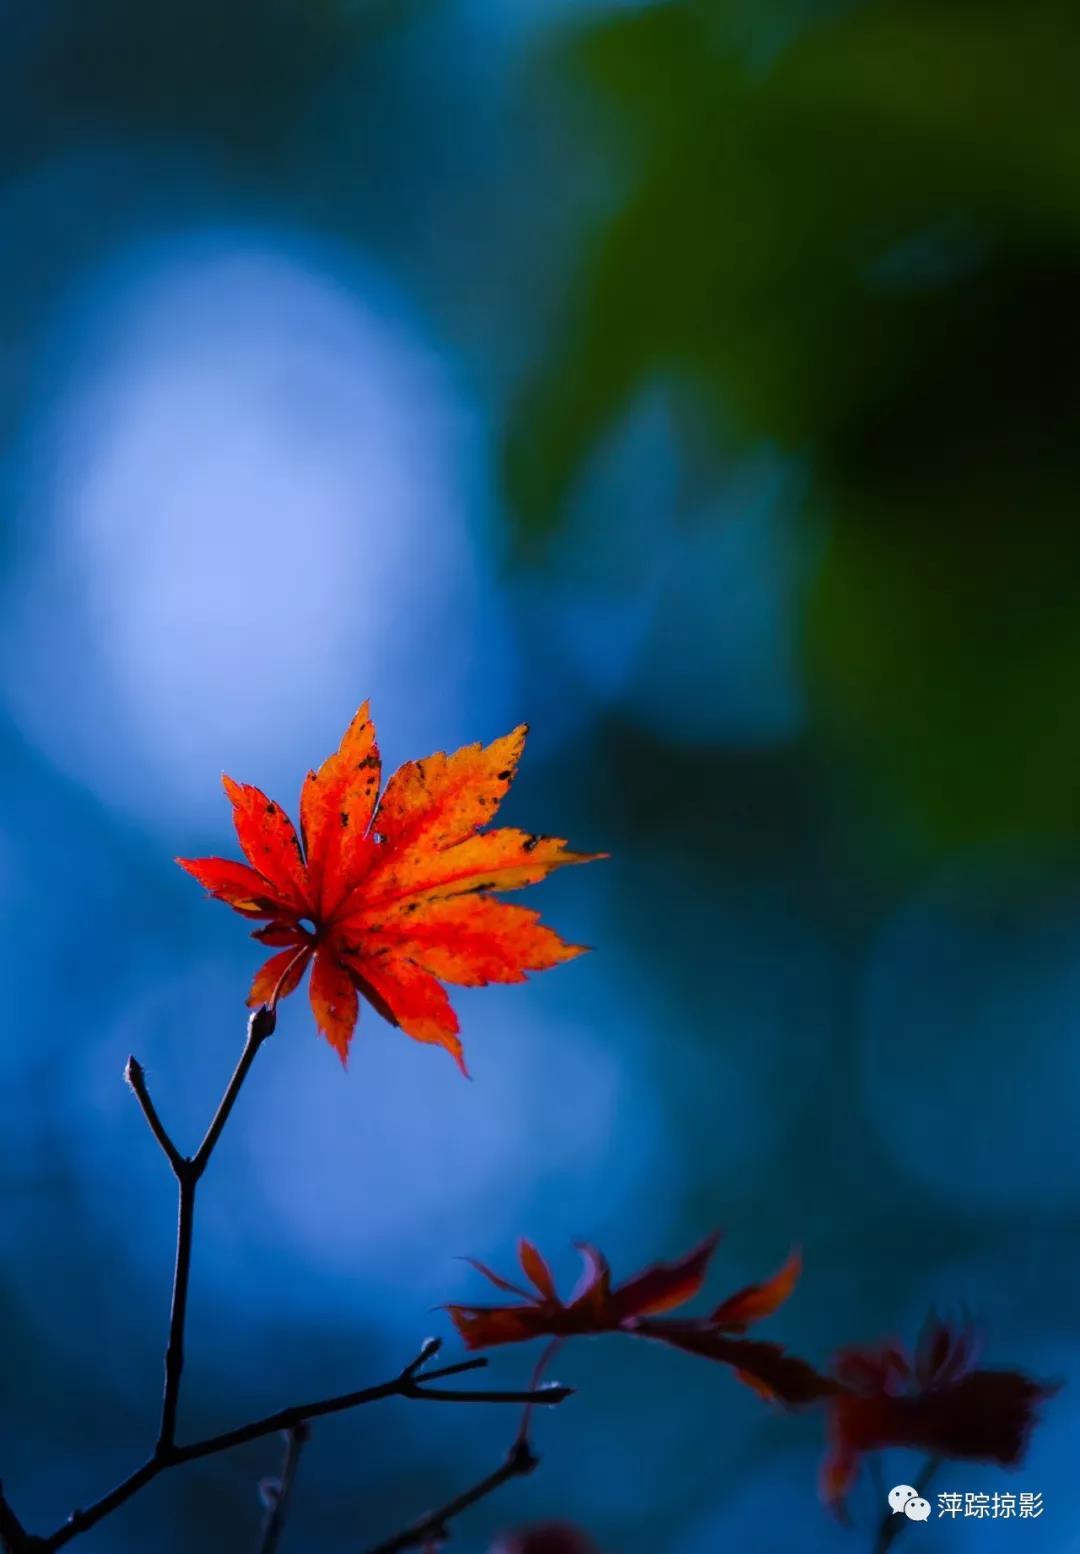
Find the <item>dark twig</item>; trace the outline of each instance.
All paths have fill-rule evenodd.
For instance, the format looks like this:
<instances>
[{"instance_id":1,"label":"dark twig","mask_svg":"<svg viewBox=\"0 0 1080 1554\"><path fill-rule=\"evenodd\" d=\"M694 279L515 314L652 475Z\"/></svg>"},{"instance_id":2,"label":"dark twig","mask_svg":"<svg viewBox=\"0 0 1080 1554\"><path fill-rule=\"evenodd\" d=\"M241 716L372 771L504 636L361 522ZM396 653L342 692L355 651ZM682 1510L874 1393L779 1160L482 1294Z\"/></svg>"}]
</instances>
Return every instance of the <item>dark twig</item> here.
<instances>
[{"instance_id":1,"label":"dark twig","mask_svg":"<svg viewBox=\"0 0 1080 1554\"><path fill-rule=\"evenodd\" d=\"M129 1058L125 1074L155 1138L166 1157L178 1184L178 1212L176 1250L160 1424L154 1457L166 1457L174 1446L182 1371L193 1236L196 1190L246 1077L263 1042L273 1033L277 1016L272 1006L262 1006L250 1016L243 1052L200 1147L191 1159L183 1157L164 1127L149 1094L143 1068L134 1057Z\"/></svg>"},{"instance_id":2,"label":"dark twig","mask_svg":"<svg viewBox=\"0 0 1080 1554\"><path fill-rule=\"evenodd\" d=\"M396 1396L417 1400L446 1401L469 1403L518 1403L528 1401L551 1405L561 1403L568 1394L568 1389L543 1389L539 1394L478 1391L444 1391L419 1385L403 1375L380 1385L328 1399L289 1407L239 1428L175 1449L171 1457L170 1466L221 1452L276 1432L291 1429L294 1425ZM429 1373L433 1380L447 1374L455 1374L466 1367L478 1368L475 1361Z\"/></svg>"},{"instance_id":3,"label":"dark twig","mask_svg":"<svg viewBox=\"0 0 1080 1554\"><path fill-rule=\"evenodd\" d=\"M182 1156L162 1123L148 1090L144 1068L132 1055L126 1064L125 1077L137 1100L153 1135L166 1157L178 1184L179 1193L176 1247L169 1330L165 1359L165 1377L156 1456L165 1453L174 1443L180 1380L183 1363L183 1347L192 1244L197 1177L192 1162Z\"/></svg>"},{"instance_id":4,"label":"dark twig","mask_svg":"<svg viewBox=\"0 0 1080 1554\"><path fill-rule=\"evenodd\" d=\"M302 1451L310 1435L310 1427L305 1423L300 1423L286 1432L284 1458L280 1478L272 1485L267 1487L267 1510L258 1547L258 1554L276 1554L280 1544Z\"/></svg>"},{"instance_id":5,"label":"dark twig","mask_svg":"<svg viewBox=\"0 0 1080 1554\"><path fill-rule=\"evenodd\" d=\"M887 1554L903 1530L909 1519L904 1514L888 1512L882 1519L874 1546L873 1554ZM941 1465L941 1458L929 1458L925 1464L916 1486L920 1498L926 1498L926 1492L929 1488Z\"/></svg>"},{"instance_id":6,"label":"dark twig","mask_svg":"<svg viewBox=\"0 0 1080 1554\"><path fill-rule=\"evenodd\" d=\"M510 1480L530 1474L537 1467L539 1459L533 1452L527 1440L518 1438L500 1467L473 1486L415 1522L398 1534L369 1550L367 1554L395 1554L408 1549L428 1546L442 1542L449 1536L449 1523L460 1514L488 1496Z\"/></svg>"},{"instance_id":7,"label":"dark twig","mask_svg":"<svg viewBox=\"0 0 1080 1554\"><path fill-rule=\"evenodd\" d=\"M440 1353L443 1346L442 1338L430 1337L424 1340L416 1357L405 1368L403 1374L410 1377L416 1377L426 1364Z\"/></svg>"},{"instance_id":8,"label":"dark twig","mask_svg":"<svg viewBox=\"0 0 1080 1554\"><path fill-rule=\"evenodd\" d=\"M535 1390L530 1389L481 1392L427 1387L405 1392L404 1395L417 1399L440 1402L484 1403L495 1404L517 1404L526 1407L555 1405L562 1402L572 1394L573 1389L559 1384L546 1384Z\"/></svg>"},{"instance_id":9,"label":"dark twig","mask_svg":"<svg viewBox=\"0 0 1080 1554\"><path fill-rule=\"evenodd\" d=\"M125 1079L135 1096L154 1137L168 1160L175 1176L180 1177L186 1163L165 1129L148 1092L144 1069L134 1056L129 1056L125 1070Z\"/></svg>"},{"instance_id":10,"label":"dark twig","mask_svg":"<svg viewBox=\"0 0 1080 1554\"><path fill-rule=\"evenodd\" d=\"M2 1486L0 1486L0 1545L6 1554L21 1554L29 1545L29 1540L25 1530L4 1496Z\"/></svg>"},{"instance_id":11,"label":"dark twig","mask_svg":"<svg viewBox=\"0 0 1080 1554\"><path fill-rule=\"evenodd\" d=\"M108 1516L162 1472L307 1423L311 1420L397 1396L413 1399L475 1403L532 1403L550 1406L561 1403L571 1390L563 1387L544 1387L537 1393L454 1391L427 1387L427 1383L485 1367L484 1358L475 1358L418 1375L415 1361L389 1381L346 1394L285 1408L232 1430L185 1445L175 1446L154 1456L93 1505L73 1513L64 1525L39 1545L48 1554L61 1547Z\"/></svg>"},{"instance_id":12,"label":"dark twig","mask_svg":"<svg viewBox=\"0 0 1080 1554\"><path fill-rule=\"evenodd\" d=\"M196 1180L203 1174L247 1075L262 1044L274 1031L276 1024L276 1011L271 1005L263 1005L250 1016L247 1039L239 1061L205 1136L191 1163Z\"/></svg>"},{"instance_id":13,"label":"dark twig","mask_svg":"<svg viewBox=\"0 0 1080 1554\"><path fill-rule=\"evenodd\" d=\"M486 1366L486 1360L478 1357L431 1370L425 1368L441 1347L441 1340L427 1339L416 1357L392 1380L361 1390L287 1408L221 1434L180 1446L175 1441L182 1369L197 1185L207 1166L260 1046L272 1033L277 1021L272 1002L252 1014L242 1054L200 1147L191 1159L183 1157L165 1128L150 1097L143 1068L131 1057L125 1075L153 1135L177 1179L179 1203L176 1253L159 1436L152 1456L95 1503L72 1512L64 1524L48 1537L28 1535L0 1492L0 1539L6 1554L51 1554L96 1525L167 1470L279 1432L288 1433L292 1448L282 1480L286 1502L309 1421L394 1396L434 1402L553 1405L563 1402L572 1389L553 1385L521 1391L471 1391L430 1385ZM535 1463L525 1442L520 1439L501 1470L450 1505L449 1514L470 1504L508 1478L529 1471ZM272 1554L280 1537L280 1526L264 1531L263 1550Z\"/></svg>"},{"instance_id":14,"label":"dark twig","mask_svg":"<svg viewBox=\"0 0 1080 1554\"><path fill-rule=\"evenodd\" d=\"M165 1358L165 1376L159 1432L155 1453L159 1456L167 1453L174 1445L181 1378L184 1359L184 1343L194 1223L195 1198L197 1181L185 1162L184 1172L179 1177L178 1217L175 1262L168 1337Z\"/></svg>"}]
</instances>

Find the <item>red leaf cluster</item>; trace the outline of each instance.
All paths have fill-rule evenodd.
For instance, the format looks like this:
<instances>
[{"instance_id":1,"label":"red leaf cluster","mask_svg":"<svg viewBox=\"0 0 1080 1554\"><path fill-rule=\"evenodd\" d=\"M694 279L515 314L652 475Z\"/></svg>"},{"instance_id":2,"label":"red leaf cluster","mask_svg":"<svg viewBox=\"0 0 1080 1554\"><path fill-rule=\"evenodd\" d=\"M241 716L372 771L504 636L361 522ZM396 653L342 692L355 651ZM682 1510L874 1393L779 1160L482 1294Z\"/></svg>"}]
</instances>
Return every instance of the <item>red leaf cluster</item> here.
<instances>
[{"instance_id":1,"label":"red leaf cluster","mask_svg":"<svg viewBox=\"0 0 1080 1554\"><path fill-rule=\"evenodd\" d=\"M934 1318L928 1320L911 1359L898 1345L842 1351L827 1375L772 1342L743 1338L746 1328L772 1313L792 1295L802 1267L797 1252L769 1279L738 1290L703 1317L667 1316L701 1291L718 1238L715 1234L675 1262L654 1264L622 1284L613 1284L606 1258L592 1246L580 1245L586 1269L571 1298L562 1301L547 1263L528 1241L519 1242L519 1259L527 1287L504 1278L480 1263L473 1264L495 1287L517 1298L511 1303L447 1307L466 1346L473 1350L546 1337L555 1345L571 1337L619 1333L654 1339L734 1369L738 1378L764 1398L789 1407L821 1403L826 1409L829 1452L822 1473L822 1495L835 1504L849 1491L863 1454L890 1447L913 1447L935 1456L1015 1464L1022 1458L1040 1403L1058 1390L1016 1371L975 1368L975 1341L969 1328L954 1329Z\"/></svg>"},{"instance_id":2,"label":"red leaf cluster","mask_svg":"<svg viewBox=\"0 0 1080 1554\"><path fill-rule=\"evenodd\" d=\"M741 1379L765 1397L790 1405L811 1402L835 1390L835 1384L775 1344L745 1340L740 1336L751 1324L771 1314L790 1297L800 1274L801 1260L796 1252L768 1281L748 1286L725 1299L708 1315L698 1318L670 1318L662 1315L690 1301L701 1289L719 1236L713 1235L675 1262L654 1264L622 1284L613 1285L608 1261L596 1248L583 1243L579 1248L585 1264L582 1280L567 1302L560 1299L550 1269L536 1248L526 1241L519 1242L519 1260L530 1290L511 1282L479 1263L472 1264L496 1287L519 1298L517 1303L485 1306L454 1304L447 1308L468 1349L479 1349L544 1337L555 1339L620 1332L656 1340L732 1366Z\"/></svg>"}]
</instances>

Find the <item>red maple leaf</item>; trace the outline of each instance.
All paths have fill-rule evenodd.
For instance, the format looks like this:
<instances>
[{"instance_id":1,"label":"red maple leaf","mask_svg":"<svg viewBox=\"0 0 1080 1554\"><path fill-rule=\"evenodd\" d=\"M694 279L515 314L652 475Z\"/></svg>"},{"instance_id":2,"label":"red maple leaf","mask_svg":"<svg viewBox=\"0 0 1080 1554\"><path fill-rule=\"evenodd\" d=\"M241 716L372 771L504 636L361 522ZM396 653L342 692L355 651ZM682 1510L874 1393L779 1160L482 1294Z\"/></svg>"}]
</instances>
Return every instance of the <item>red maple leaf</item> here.
<instances>
[{"instance_id":1,"label":"red maple leaf","mask_svg":"<svg viewBox=\"0 0 1080 1554\"><path fill-rule=\"evenodd\" d=\"M839 1385L828 1406L830 1449L822 1473L822 1494L829 1502L840 1502L854 1481L862 1454L890 1447L912 1447L938 1457L990 1461L1012 1466L1021 1460L1036 1419L1037 1405L1055 1393L1056 1385L1041 1383L1017 1371L974 1367L977 1345L970 1327L954 1329L931 1314L924 1326L912 1358L897 1344L841 1351L832 1368Z\"/></svg>"},{"instance_id":2,"label":"red maple leaf","mask_svg":"<svg viewBox=\"0 0 1080 1554\"><path fill-rule=\"evenodd\" d=\"M655 1338L689 1353L731 1365L744 1383L768 1400L794 1406L818 1401L836 1391L836 1383L775 1343L741 1338L749 1326L776 1311L791 1295L801 1273L801 1256L795 1251L769 1280L744 1287L703 1318L644 1319L635 1329L644 1336Z\"/></svg>"},{"instance_id":3,"label":"red maple leaf","mask_svg":"<svg viewBox=\"0 0 1080 1554\"><path fill-rule=\"evenodd\" d=\"M458 1021L441 982L470 986L525 981L525 972L548 969L583 952L540 923L537 912L501 902L490 893L534 884L558 867L606 856L570 852L561 838L535 836L515 828L486 829L512 782L528 730L524 724L486 747L476 744L402 765L379 798L381 762L367 702L363 703L334 754L307 775L300 798L300 837L281 808L255 787L223 778L245 863L217 858L175 860L214 895L248 918L267 920L252 936L278 950L254 976L248 1006L271 1005L296 989L311 964L310 997L318 1028L345 1062L362 995L378 1012L413 1038L448 1048L464 1072Z\"/></svg>"},{"instance_id":4,"label":"red maple leaf","mask_svg":"<svg viewBox=\"0 0 1080 1554\"><path fill-rule=\"evenodd\" d=\"M746 1341L734 1336L781 1305L793 1291L801 1266L797 1253L767 1282L746 1287L720 1304L710 1316L698 1319L663 1318L662 1314L686 1303L701 1290L719 1236L713 1235L676 1262L655 1264L621 1285L613 1286L607 1259L591 1245L579 1245L585 1264L584 1276L568 1302L559 1297L550 1269L536 1248L524 1240L519 1243L519 1261L532 1290L520 1287L477 1262L472 1265L500 1289L520 1297L520 1303L489 1306L454 1304L447 1308L467 1348L476 1349L546 1337L559 1341L570 1337L620 1332L656 1339L694 1353L733 1365L741 1378L761 1394L787 1402L805 1402L827 1394L835 1385L773 1344Z\"/></svg>"}]
</instances>

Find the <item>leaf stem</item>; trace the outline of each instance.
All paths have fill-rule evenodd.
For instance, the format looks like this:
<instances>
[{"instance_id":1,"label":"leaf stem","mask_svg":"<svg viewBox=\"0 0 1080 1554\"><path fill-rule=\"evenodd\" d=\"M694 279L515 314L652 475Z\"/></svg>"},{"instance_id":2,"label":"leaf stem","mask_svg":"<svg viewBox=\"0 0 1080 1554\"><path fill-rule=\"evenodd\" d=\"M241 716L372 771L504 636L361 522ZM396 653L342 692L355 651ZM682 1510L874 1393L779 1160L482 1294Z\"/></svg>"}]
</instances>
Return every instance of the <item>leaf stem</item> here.
<instances>
[{"instance_id":1,"label":"leaf stem","mask_svg":"<svg viewBox=\"0 0 1080 1554\"><path fill-rule=\"evenodd\" d=\"M558 1336L550 1342L542 1352L536 1364L530 1380L530 1389L535 1392L539 1390L545 1370L563 1346L565 1339ZM523 1443L527 1442L531 1426L533 1404L526 1404L523 1411L518 1433L517 1440ZM548 1384L547 1390L551 1390L554 1384Z\"/></svg>"}]
</instances>

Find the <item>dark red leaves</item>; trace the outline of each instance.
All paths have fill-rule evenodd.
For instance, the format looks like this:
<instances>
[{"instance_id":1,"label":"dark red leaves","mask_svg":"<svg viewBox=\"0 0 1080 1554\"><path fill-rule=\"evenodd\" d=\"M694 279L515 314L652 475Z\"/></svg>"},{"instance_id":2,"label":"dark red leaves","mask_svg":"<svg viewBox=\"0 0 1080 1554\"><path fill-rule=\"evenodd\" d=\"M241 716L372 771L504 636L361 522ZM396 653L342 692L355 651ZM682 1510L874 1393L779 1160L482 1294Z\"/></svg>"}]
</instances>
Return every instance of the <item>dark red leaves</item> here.
<instances>
[{"instance_id":1,"label":"dark red leaves","mask_svg":"<svg viewBox=\"0 0 1080 1554\"><path fill-rule=\"evenodd\" d=\"M682 1258L672 1263L654 1265L617 1288L608 1297L611 1313L621 1322L627 1322L661 1313L682 1305L695 1296L703 1286L709 1263L720 1236L714 1233Z\"/></svg>"},{"instance_id":2,"label":"dark red leaves","mask_svg":"<svg viewBox=\"0 0 1080 1554\"><path fill-rule=\"evenodd\" d=\"M806 1362L788 1353L775 1343L730 1337L707 1320L640 1324L638 1331L692 1354L731 1366L743 1382L767 1400L794 1407L817 1402L837 1391L837 1384Z\"/></svg>"},{"instance_id":3,"label":"dark red leaves","mask_svg":"<svg viewBox=\"0 0 1080 1554\"><path fill-rule=\"evenodd\" d=\"M748 1325L770 1314L790 1296L799 1275L800 1261L796 1254L768 1281L745 1288L721 1303L709 1317L676 1319L659 1315L684 1304L700 1291L718 1238L713 1235L678 1261L655 1264L622 1284L613 1287L607 1261L593 1246L580 1247L585 1266L583 1278L568 1302L561 1301L545 1261L530 1243L520 1242L519 1257L525 1275L536 1291L532 1294L479 1264L473 1265L499 1289L520 1297L519 1303L487 1306L451 1305L448 1310L468 1348L479 1349L544 1337L551 1339L619 1332L650 1338L733 1367L742 1380L764 1396L792 1405L814 1401L836 1390L836 1384L773 1344L747 1341L737 1337Z\"/></svg>"},{"instance_id":4,"label":"dark red leaves","mask_svg":"<svg viewBox=\"0 0 1080 1554\"><path fill-rule=\"evenodd\" d=\"M823 1471L822 1492L829 1501L839 1501L853 1483L862 1454L891 1447L911 1447L935 1456L1016 1464L1023 1455L1040 1404L1058 1389L1012 1370L974 1369L975 1343L970 1329L954 1329L932 1317L923 1329L912 1360L897 1346L842 1351L832 1368L839 1387L829 1404L830 1450Z\"/></svg>"},{"instance_id":5,"label":"dark red leaves","mask_svg":"<svg viewBox=\"0 0 1080 1554\"><path fill-rule=\"evenodd\" d=\"M821 1403L827 1407L830 1451L823 1473L823 1493L834 1502L848 1490L864 1453L888 1447L914 1447L930 1455L1014 1463L1022 1456L1040 1403L1057 1390L1015 1371L974 1368L976 1346L969 1328L955 1329L932 1318L925 1327L911 1358L897 1345L842 1351L828 1375L774 1343L741 1336L749 1326L773 1313L792 1294L802 1267L797 1252L769 1279L736 1291L703 1317L664 1316L700 1291L717 1241L714 1235L676 1262L655 1265L615 1287L605 1257L590 1245L581 1246L585 1274L569 1301L562 1301L546 1263L531 1243L520 1242L519 1259L529 1289L477 1264L472 1264L494 1285L516 1301L483 1306L454 1304L447 1308L468 1349L479 1349L543 1338L551 1343L539 1368L558 1344L571 1337L618 1332L654 1340L732 1368L740 1379L765 1399L791 1407Z\"/></svg>"},{"instance_id":6,"label":"dark red leaves","mask_svg":"<svg viewBox=\"0 0 1080 1554\"><path fill-rule=\"evenodd\" d=\"M791 1296L801 1272L801 1256L795 1252L770 1280L748 1286L726 1299L708 1317L640 1321L636 1331L693 1354L731 1365L745 1383L765 1398L792 1406L816 1401L835 1390L835 1383L817 1373L812 1366L790 1355L774 1343L745 1340L735 1336L773 1312Z\"/></svg>"},{"instance_id":7,"label":"dark red leaves","mask_svg":"<svg viewBox=\"0 0 1080 1554\"><path fill-rule=\"evenodd\" d=\"M663 1310L691 1298L701 1287L716 1238L712 1238L673 1264L658 1264L613 1290L607 1262L595 1248L583 1246L584 1275L570 1300L564 1303L558 1295L549 1268L535 1247L523 1240L519 1244L519 1260L527 1280L536 1288L532 1294L477 1263L472 1264L499 1289L519 1295L523 1304L496 1306L451 1305L448 1309L468 1348L477 1349L544 1336L561 1337L616 1331L649 1312Z\"/></svg>"}]
</instances>

